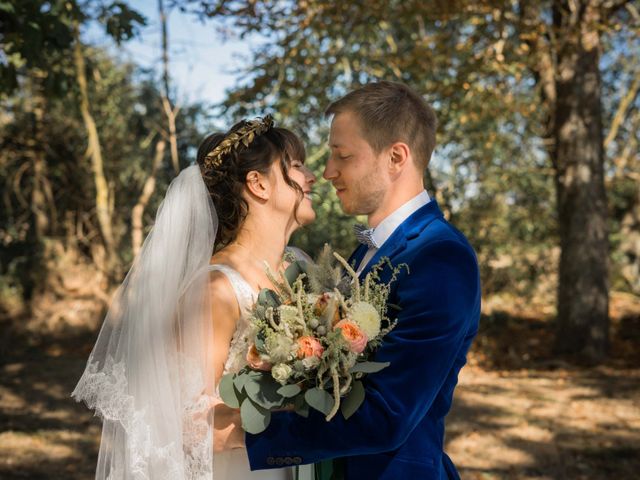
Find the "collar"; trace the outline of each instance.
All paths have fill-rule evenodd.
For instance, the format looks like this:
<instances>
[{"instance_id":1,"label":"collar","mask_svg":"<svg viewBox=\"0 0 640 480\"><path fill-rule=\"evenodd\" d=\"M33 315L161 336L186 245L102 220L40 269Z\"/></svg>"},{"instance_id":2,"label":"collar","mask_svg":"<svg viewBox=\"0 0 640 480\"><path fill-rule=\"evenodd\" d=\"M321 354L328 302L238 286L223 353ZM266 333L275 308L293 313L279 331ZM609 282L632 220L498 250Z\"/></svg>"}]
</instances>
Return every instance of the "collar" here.
<instances>
[{"instance_id":1,"label":"collar","mask_svg":"<svg viewBox=\"0 0 640 480\"><path fill-rule=\"evenodd\" d=\"M380 222L373 230L372 239L376 246L380 248L400 225L410 216L419 209L430 202L431 200L426 190L424 190L404 204Z\"/></svg>"}]
</instances>

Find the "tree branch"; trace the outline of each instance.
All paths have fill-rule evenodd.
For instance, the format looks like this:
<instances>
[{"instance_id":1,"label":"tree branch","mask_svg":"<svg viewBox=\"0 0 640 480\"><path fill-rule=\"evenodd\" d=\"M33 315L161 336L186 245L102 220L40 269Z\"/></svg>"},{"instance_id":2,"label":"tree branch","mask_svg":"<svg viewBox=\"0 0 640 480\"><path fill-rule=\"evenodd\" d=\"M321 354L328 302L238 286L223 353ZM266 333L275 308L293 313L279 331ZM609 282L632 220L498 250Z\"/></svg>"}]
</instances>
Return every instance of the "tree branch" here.
<instances>
[{"instance_id":1,"label":"tree branch","mask_svg":"<svg viewBox=\"0 0 640 480\"><path fill-rule=\"evenodd\" d=\"M630 106L634 101L640 89L640 74L637 74L634 79L626 94L622 98L618 106L618 108L614 116L607 136L604 142L605 149L616 137L619 129L626 117Z\"/></svg>"}]
</instances>

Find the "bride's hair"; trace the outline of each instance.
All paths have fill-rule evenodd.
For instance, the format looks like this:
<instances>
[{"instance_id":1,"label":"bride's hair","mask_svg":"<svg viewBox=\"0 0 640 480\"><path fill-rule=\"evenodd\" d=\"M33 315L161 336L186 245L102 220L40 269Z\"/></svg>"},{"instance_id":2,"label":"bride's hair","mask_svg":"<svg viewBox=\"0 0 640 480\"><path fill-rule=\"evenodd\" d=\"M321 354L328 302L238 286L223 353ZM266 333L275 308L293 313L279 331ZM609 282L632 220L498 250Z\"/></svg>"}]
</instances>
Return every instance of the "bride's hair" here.
<instances>
[{"instance_id":1,"label":"bride's hair","mask_svg":"<svg viewBox=\"0 0 640 480\"><path fill-rule=\"evenodd\" d=\"M198 147L197 162L218 216L219 224L215 240L216 251L234 241L247 215L249 207L242 195L248 172L255 171L267 175L272 165L278 161L287 184L298 192L299 196L294 209L294 216L303 197L303 190L288 175L289 166L293 160L304 162L306 156L304 146L299 137L289 130L278 127L269 128L266 132L255 136L248 146L241 144L222 155L214 167L205 161L208 153L212 152L226 137L248 125L244 120L234 125L227 133L214 133L206 137Z\"/></svg>"}]
</instances>

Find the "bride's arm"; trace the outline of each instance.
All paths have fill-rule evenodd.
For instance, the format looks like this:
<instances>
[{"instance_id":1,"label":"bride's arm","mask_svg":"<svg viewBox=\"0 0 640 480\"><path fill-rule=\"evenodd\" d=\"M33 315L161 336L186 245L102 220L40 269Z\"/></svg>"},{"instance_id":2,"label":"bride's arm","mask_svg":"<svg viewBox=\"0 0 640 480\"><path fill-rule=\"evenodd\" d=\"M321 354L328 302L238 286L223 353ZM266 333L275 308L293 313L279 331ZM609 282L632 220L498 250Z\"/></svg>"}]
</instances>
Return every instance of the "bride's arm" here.
<instances>
[{"instance_id":1,"label":"bride's arm","mask_svg":"<svg viewBox=\"0 0 640 480\"><path fill-rule=\"evenodd\" d=\"M209 290L212 308L213 328L213 359L216 390L224 370L224 366L229 353L230 346L240 314L239 308L234 291L225 275L219 272L212 272L209 281ZM241 427L239 413L234 409L228 408L221 400L213 406L214 416L214 452L219 452L236 448L244 448L244 433Z\"/></svg>"},{"instance_id":2,"label":"bride's arm","mask_svg":"<svg viewBox=\"0 0 640 480\"><path fill-rule=\"evenodd\" d=\"M234 291L226 276L220 272L211 272L209 280L209 295L211 302L213 325L213 355L215 382L216 387L221 379L231 343L240 314L239 308Z\"/></svg>"}]
</instances>

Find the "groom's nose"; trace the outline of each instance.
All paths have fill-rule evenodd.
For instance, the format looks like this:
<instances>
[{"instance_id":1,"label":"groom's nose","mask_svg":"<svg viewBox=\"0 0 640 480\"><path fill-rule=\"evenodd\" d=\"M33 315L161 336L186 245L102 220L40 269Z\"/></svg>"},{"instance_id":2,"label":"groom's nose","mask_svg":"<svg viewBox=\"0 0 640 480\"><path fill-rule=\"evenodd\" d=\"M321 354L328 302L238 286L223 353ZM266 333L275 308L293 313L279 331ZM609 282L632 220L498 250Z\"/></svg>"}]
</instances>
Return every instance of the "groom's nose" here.
<instances>
[{"instance_id":1,"label":"groom's nose","mask_svg":"<svg viewBox=\"0 0 640 480\"><path fill-rule=\"evenodd\" d=\"M323 172L323 178L327 180L332 180L338 177L338 173L333 164L333 162L331 156L328 159Z\"/></svg>"}]
</instances>

